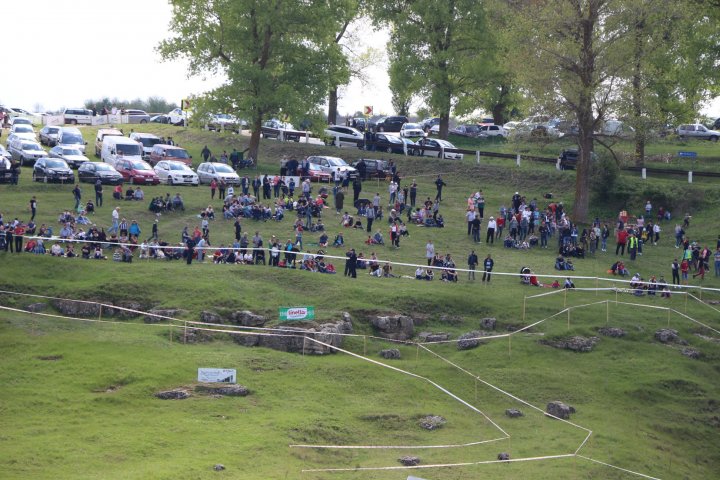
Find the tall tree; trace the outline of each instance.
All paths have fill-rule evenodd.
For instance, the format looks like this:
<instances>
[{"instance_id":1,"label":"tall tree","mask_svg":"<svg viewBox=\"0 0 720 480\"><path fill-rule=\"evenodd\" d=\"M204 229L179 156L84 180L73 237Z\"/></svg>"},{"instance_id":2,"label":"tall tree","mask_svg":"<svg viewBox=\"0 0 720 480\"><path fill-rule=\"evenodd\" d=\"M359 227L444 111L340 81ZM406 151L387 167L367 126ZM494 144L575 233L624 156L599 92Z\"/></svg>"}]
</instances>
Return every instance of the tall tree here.
<instances>
[{"instance_id":1,"label":"tall tree","mask_svg":"<svg viewBox=\"0 0 720 480\"><path fill-rule=\"evenodd\" d=\"M564 111L572 115L579 129L578 142L580 153L576 169L575 201L573 211L573 221L583 222L588 220L590 192L589 185L590 161L594 146L595 133L607 112L613 105L621 72L626 68L628 60L623 55L627 50L622 44L627 41L628 33L620 21L622 14L622 0L559 0L547 1L525 0L506 0L514 17L520 41L531 47L518 51L523 67L518 73L530 88L540 104L544 104L548 111Z\"/></svg>"},{"instance_id":2,"label":"tall tree","mask_svg":"<svg viewBox=\"0 0 720 480\"><path fill-rule=\"evenodd\" d=\"M209 105L249 120L252 130L249 155L257 159L261 127L266 116L281 114L303 118L321 104L332 84L341 84L347 80L346 70L338 67L344 61L333 32L339 31L346 6L345 0L305 0L301 2L278 0L171 0L173 12L170 27L172 36L160 43L158 50L165 59L183 58L188 60L190 75L222 75L226 80L223 85L202 95L204 105Z\"/></svg>"},{"instance_id":3,"label":"tall tree","mask_svg":"<svg viewBox=\"0 0 720 480\"><path fill-rule=\"evenodd\" d=\"M391 23L391 36L388 47L391 64L390 75L401 75L407 79L406 91L419 94L431 110L438 113L440 120L440 137L447 138L451 110L460 115L477 109L475 93L482 84L489 64L492 60L492 42L483 2L478 0L447 0L439 2L435 0L380 0L376 2L368 2L377 21Z\"/></svg>"}]
</instances>

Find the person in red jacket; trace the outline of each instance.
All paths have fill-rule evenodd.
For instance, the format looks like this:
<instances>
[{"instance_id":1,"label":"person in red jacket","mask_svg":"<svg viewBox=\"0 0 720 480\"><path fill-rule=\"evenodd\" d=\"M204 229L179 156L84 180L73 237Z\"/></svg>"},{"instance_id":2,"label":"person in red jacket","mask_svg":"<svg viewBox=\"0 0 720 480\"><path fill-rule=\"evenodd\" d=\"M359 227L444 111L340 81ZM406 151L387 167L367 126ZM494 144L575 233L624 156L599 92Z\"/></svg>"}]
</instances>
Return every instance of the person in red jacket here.
<instances>
[{"instance_id":1,"label":"person in red jacket","mask_svg":"<svg viewBox=\"0 0 720 480\"><path fill-rule=\"evenodd\" d=\"M620 251L620 255L624 255L628 236L628 232L624 229L622 229L617 232L616 240L617 238L616 253L617 256Z\"/></svg>"},{"instance_id":2,"label":"person in red jacket","mask_svg":"<svg viewBox=\"0 0 720 480\"><path fill-rule=\"evenodd\" d=\"M15 244L15 253L22 253L23 243L23 237L25 233L25 227L22 223L18 223L15 228L13 234L14 232Z\"/></svg>"}]
</instances>

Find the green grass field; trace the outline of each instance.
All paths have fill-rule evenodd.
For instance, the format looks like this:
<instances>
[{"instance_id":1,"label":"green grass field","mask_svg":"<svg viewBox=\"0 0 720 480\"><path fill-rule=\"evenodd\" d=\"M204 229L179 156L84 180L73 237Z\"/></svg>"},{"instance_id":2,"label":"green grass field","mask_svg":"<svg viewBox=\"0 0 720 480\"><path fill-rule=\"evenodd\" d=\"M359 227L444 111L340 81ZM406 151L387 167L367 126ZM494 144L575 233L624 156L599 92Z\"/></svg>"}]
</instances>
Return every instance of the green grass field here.
<instances>
[{"instance_id":1,"label":"green grass field","mask_svg":"<svg viewBox=\"0 0 720 480\"><path fill-rule=\"evenodd\" d=\"M558 479L629 479L637 476L577 457L505 464L482 464L423 470L369 470L328 473L302 470L401 466L396 459L405 454L419 455L423 464L492 462L501 451L517 458L573 454L588 432L550 418L494 389L421 348L401 344L402 360L382 361L377 351L394 346L388 342L358 336L346 339L342 348L432 380L477 408L509 434L508 438L483 416L424 381L343 353L318 357L239 346L223 333L207 344L182 344L168 326L107 317L115 323L88 323L0 310L0 470L3 478L233 478L404 479L410 474L430 479L515 478ZM110 302L135 301L146 307L185 308L184 320L196 320L203 309L221 313L247 309L276 320L278 306L314 305L318 322L336 320L344 310L353 316L355 334L375 335L369 319L381 313L405 313L417 321L416 331L447 332L455 336L479 328L478 320L489 315L498 318L497 333L542 320L569 306L608 301L561 314L513 337L492 340L473 350L459 351L453 343L427 347L475 376L541 409L551 400L562 400L578 409L571 421L594 432L579 454L658 478L714 478L720 468L717 447L720 373L718 335L675 313L619 303L614 300L674 309L719 330L720 311L678 294L666 299L577 291L524 301L524 297L552 290L523 288L515 276L495 276L489 285L462 280L456 284L361 276L357 279L265 267L142 261L126 264L0 253L0 290ZM575 173L555 171L552 166L524 164L520 168L501 160L451 162L383 155L396 160L403 178L419 180L419 199L434 195L431 180L441 171L447 183L442 210L447 229L412 228L398 250L378 247L378 257L394 262L424 263L424 244L431 237L440 253L451 252L461 268L470 249L494 255L497 271L515 273L526 264L538 273L553 275L554 249L520 251L470 242L463 217L466 196L481 188L487 198L486 217L494 212L517 190L531 198L552 190L558 200L571 204ZM28 218L27 203L33 194L39 199L38 223L56 224L57 213L73 206L71 186L31 184L29 168L23 168L20 186L0 186L0 210L5 218ZM239 381L253 392L244 398L215 398L199 395L183 401L161 401L152 396L158 390L194 385L198 367L237 368ZM703 198L688 231L692 238L714 247L719 222L715 213L716 183L702 180L691 186L673 179L648 179L648 190L685 189L688 196ZM160 237L175 243L183 226L199 223L195 214L210 203L209 188L145 187L146 197L180 191L188 211L160 216ZM246 146L247 137L153 125L146 130L172 136L197 159L205 143L216 153ZM349 160L360 157L361 151L263 141L258 173L276 173L281 154L333 153ZM669 263L676 254L670 232L674 223L666 222L659 246L649 246L630 268L644 276L669 274ZM573 335L594 335L606 323L627 329L626 338L603 337L592 352L580 354L541 345L538 340ZM137 219L147 236L154 217L145 203L115 202L108 196L93 218L99 226L109 226L112 206L120 204L128 219ZM656 329L669 325L704 355L696 361L680 355L679 346L666 346L652 339ZM462 448L314 449L289 447L293 444L419 446L472 443L485 440L496 441ZM575 261L577 276L603 276L615 258L614 251ZM243 231L291 238L291 219L280 222L243 221ZM232 223L218 219L210 225L213 246L232 241ZM449 423L430 433L417 427L418 417L429 414L443 415ZM0 293L0 306L21 309L38 299ZM369 253L363 232L343 229L347 244ZM611 221L619 205L594 204L593 213ZM362 190L387 197L387 184L366 181ZM333 212L323 217L331 235L341 230ZM692 284L720 288L711 271L704 281L692 280ZM512 420L503 415L506 408L520 408L526 416ZM578 287L608 286L592 280L578 280ZM410 276L415 269L396 266L396 273ZM91 147L95 129L83 129ZM211 466L222 462L228 470L216 473ZM84 184L84 199L92 195L92 185ZM304 243L316 241L316 234L305 234ZM703 300L720 298L705 290ZM683 204L672 211L682 216Z\"/></svg>"}]
</instances>

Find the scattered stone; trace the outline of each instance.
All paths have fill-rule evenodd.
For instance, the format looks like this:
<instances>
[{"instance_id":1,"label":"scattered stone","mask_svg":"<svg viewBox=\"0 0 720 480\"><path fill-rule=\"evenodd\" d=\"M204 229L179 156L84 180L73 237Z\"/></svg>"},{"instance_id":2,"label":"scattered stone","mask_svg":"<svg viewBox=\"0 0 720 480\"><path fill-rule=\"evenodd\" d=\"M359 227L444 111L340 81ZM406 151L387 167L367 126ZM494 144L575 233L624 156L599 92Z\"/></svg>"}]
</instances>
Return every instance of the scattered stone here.
<instances>
[{"instance_id":1,"label":"scattered stone","mask_svg":"<svg viewBox=\"0 0 720 480\"><path fill-rule=\"evenodd\" d=\"M602 335L617 338L625 337L626 333L622 328L612 327L602 327L597 331Z\"/></svg>"},{"instance_id":2,"label":"scattered stone","mask_svg":"<svg viewBox=\"0 0 720 480\"><path fill-rule=\"evenodd\" d=\"M182 315L187 313L187 311L182 309L172 308L154 308L150 310L149 309L148 314L144 318L144 322L150 324L163 322L168 320L166 318L162 318L154 315L165 317L177 318Z\"/></svg>"},{"instance_id":3,"label":"scattered stone","mask_svg":"<svg viewBox=\"0 0 720 480\"><path fill-rule=\"evenodd\" d=\"M694 359L699 359L702 355L700 351L689 347L686 347L681 350L681 354L689 358Z\"/></svg>"},{"instance_id":4,"label":"scattered stone","mask_svg":"<svg viewBox=\"0 0 720 480\"><path fill-rule=\"evenodd\" d=\"M660 341L662 343L670 343L677 342L680 338L677 330L667 328L663 328L656 331L654 335L656 340Z\"/></svg>"},{"instance_id":5,"label":"scattered stone","mask_svg":"<svg viewBox=\"0 0 720 480\"><path fill-rule=\"evenodd\" d=\"M185 390L170 390L168 391L164 391L158 392L154 394L157 398L165 400L180 400L189 398L191 396L190 393Z\"/></svg>"},{"instance_id":6,"label":"scattered stone","mask_svg":"<svg viewBox=\"0 0 720 480\"><path fill-rule=\"evenodd\" d=\"M349 313L343 312L340 320L335 323L340 333L347 334L352 334L353 330L352 319Z\"/></svg>"},{"instance_id":7,"label":"scattered stone","mask_svg":"<svg viewBox=\"0 0 720 480\"><path fill-rule=\"evenodd\" d=\"M343 321L333 323L327 323L314 327L305 328L297 327L276 327L272 330L277 330L277 335L254 335L232 334L233 341L244 346L260 346L286 352L303 353L313 355L324 355L336 352L335 347L342 346L343 338L340 334L346 331L348 327ZM324 345L309 339L314 339L329 345Z\"/></svg>"},{"instance_id":8,"label":"scattered stone","mask_svg":"<svg viewBox=\"0 0 720 480\"><path fill-rule=\"evenodd\" d=\"M55 299L51 303L54 308L64 315L75 317L98 317L100 310L100 305L95 303L87 303L73 300Z\"/></svg>"},{"instance_id":9,"label":"scattered stone","mask_svg":"<svg viewBox=\"0 0 720 480\"><path fill-rule=\"evenodd\" d=\"M407 466L415 466L420 464L420 458L416 456L404 456L399 458L398 459L398 460L402 465Z\"/></svg>"},{"instance_id":10,"label":"scattered stone","mask_svg":"<svg viewBox=\"0 0 720 480\"><path fill-rule=\"evenodd\" d=\"M570 415L576 412L575 408L567 405L562 402L558 401L554 401L547 404L546 411L549 414L561 419L569 419Z\"/></svg>"},{"instance_id":11,"label":"scattered stone","mask_svg":"<svg viewBox=\"0 0 720 480\"><path fill-rule=\"evenodd\" d=\"M371 323L373 327L379 331L379 335L386 338L397 340L409 340L414 334L414 323L411 317L403 315L395 315L391 316L378 316L372 319Z\"/></svg>"},{"instance_id":12,"label":"scattered stone","mask_svg":"<svg viewBox=\"0 0 720 480\"><path fill-rule=\"evenodd\" d=\"M507 416L511 418L516 418L524 416L524 415L521 410L515 409L506 409L505 414Z\"/></svg>"},{"instance_id":13,"label":"scattered stone","mask_svg":"<svg viewBox=\"0 0 720 480\"><path fill-rule=\"evenodd\" d=\"M216 471L220 471L225 470L225 466L221 464L215 464L213 468Z\"/></svg>"},{"instance_id":14,"label":"scattered stone","mask_svg":"<svg viewBox=\"0 0 720 480\"><path fill-rule=\"evenodd\" d=\"M445 341L450 339L450 335L447 333L420 332L418 335L419 340L423 342L432 342Z\"/></svg>"},{"instance_id":15,"label":"scattered stone","mask_svg":"<svg viewBox=\"0 0 720 480\"><path fill-rule=\"evenodd\" d=\"M709 336L698 333L695 333L695 336L704 340L707 341L714 343L720 343L720 338L714 337Z\"/></svg>"},{"instance_id":16,"label":"scattered stone","mask_svg":"<svg viewBox=\"0 0 720 480\"><path fill-rule=\"evenodd\" d=\"M483 342L477 338L479 337L486 336L486 332L476 331L472 331L462 335L458 337L457 344L457 348L460 350L465 350L475 348L479 346Z\"/></svg>"},{"instance_id":17,"label":"scattered stone","mask_svg":"<svg viewBox=\"0 0 720 480\"><path fill-rule=\"evenodd\" d=\"M107 308L103 310L103 315L114 316L122 318L135 318L140 316L142 311L146 310L147 305L134 301L119 301L114 305L122 308Z\"/></svg>"},{"instance_id":18,"label":"scattered stone","mask_svg":"<svg viewBox=\"0 0 720 480\"><path fill-rule=\"evenodd\" d=\"M211 323L222 323L222 317L218 314L214 312L208 311L202 311L199 316L200 322Z\"/></svg>"},{"instance_id":19,"label":"scattered stone","mask_svg":"<svg viewBox=\"0 0 720 480\"><path fill-rule=\"evenodd\" d=\"M33 303L33 304L26 305L25 310L29 312L35 313L44 311L47 307L47 303Z\"/></svg>"},{"instance_id":20,"label":"scattered stone","mask_svg":"<svg viewBox=\"0 0 720 480\"><path fill-rule=\"evenodd\" d=\"M181 341L192 344L209 342L213 340L212 334L206 330L195 329L193 328L189 328L181 330Z\"/></svg>"},{"instance_id":21,"label":"scattered stone","mask_svg":"<svg viewBox=\"0 0 720 480\"><path fill-rule=\"evenodd\" d=\"M484 330L495 330L497 321L496 322L496 318L492 317L485 317L487 318L482 318L480 321L480 327Z\"/></svg>"},{"instance_id":22,"label":"scattered stone","mask_svg":"<svg viewBox=\"0 0 720 480\"><path fill-rule=\"evenodd\" d=\"M452 326L458 326L462 324L463 322L463 318L459 316L455 315L441 314L439 318L439 322L448 324Z\"/></svg>"},{"instance_id":23,"label":"scattered stone","mask_svg":"<svg viewBox=\"0 0 720 480\"><path fill-rule=\"evenodd\" d=\"M435 415L429 415L422 418L419 423L419 426L427 430L435 430L440 428L446 423L446 419L444 417Z\"/></svg>"},{"instance_id":24,"label":"scattered stone","mask_svg":"<svg viewBox=\"0 0 720 480\"><path fill-rule=\"evenodd\" d=\"M380 351L380 356L386 359L399 359L401 358L401 354L399 350L397 349L385 349Z\"/></svg>"},{"instance_id":25,"label":"scattered stone","mask_svg":"<svg viewBox=\"0 0 720 480\"><path fill-rule=\"evenodd\" d=\"M246 396L250 394L250 390L246 387L241 385L197 385L195 388L195 392L221 396Z\"/></svg>"},{"instance_id":26,"label":"scattered stone","mask_svg":"<svg viewBox=\"0 0 720 480\"><path fill-rule=\"evenodd\" d=\"M57 361L63 359L63 355L46 355L44 356L37 356L36 358L43 361Z\"/></svg>"},{"instance_id":27,"label":"scattered stone","mask_svg":"<svg viewBox=\"0 0 720 480\"><path fill-rule=\"evenodd\" d=\"M546 345L556 348L562 349L566 349L577 352L590 352L599 341L599 337L591 337L574 336L567 338L563 338L555 340L540 340L540 343Z\"/></svg>"},{"instance_id":28,"label":"scattered stone","mask_svg":"<svg viewBox=\"0 0 720 480\"><path fill-rule=\"evenodd\" d=\"M501 461L506 461L510 460L510 454L505 452L503 452L498 454L497 459Z\"/></svg>"},{"instance_id":29,"label":"scattered stone","mask_svg":"<svg viewBox=\"0 0 720 480\"><path fill-rule=\"evenodd\" d=\"M264 316L258 315L246 310L241 311L237 311L230 314L230 319L232 323L237 325L249 327L260 327L264 326L267 320Z\"/></svg>"},{"instance_id":30,"label":"scattered stone","mask_svg":"<svg viewBox=\"0 0 720 480\"><path fill-rule=\"evenodd\" d=\"M720 300L711 300L707 301L707 304L712 305L720 305Z\"/></svg>"}]
</instances>

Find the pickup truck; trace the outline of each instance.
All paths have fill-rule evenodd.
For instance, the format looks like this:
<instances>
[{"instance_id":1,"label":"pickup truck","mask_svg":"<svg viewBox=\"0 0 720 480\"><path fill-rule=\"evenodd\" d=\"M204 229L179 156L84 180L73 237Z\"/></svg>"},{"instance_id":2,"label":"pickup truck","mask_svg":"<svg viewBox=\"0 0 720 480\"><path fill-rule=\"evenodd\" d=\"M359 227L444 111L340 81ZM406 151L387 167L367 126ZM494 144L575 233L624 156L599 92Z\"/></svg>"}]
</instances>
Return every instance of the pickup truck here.
<instances>
[{"instance_id":1,"label":"pickup truck","mask_svg":"<svg viewBox=\"0 0 720 480\"><path fill-rule=\"evenodd\" d=\"M261 136L265 138L274 138L279 139L282 131L283 140L299 142L300 140L300 136L304 134L304 132L297 131L293 125L289 123L276 120L270 120L265 122L261 128Z\"/></svg>"}]
</instances>

